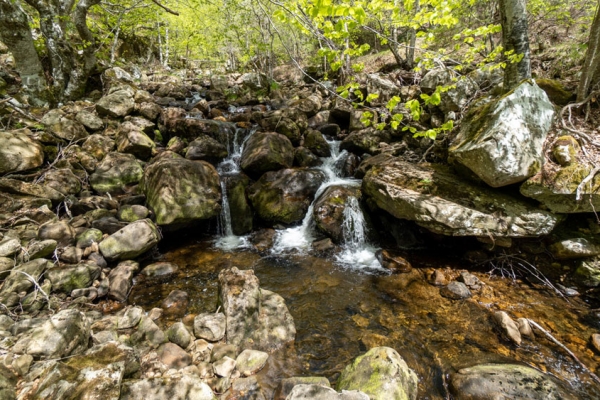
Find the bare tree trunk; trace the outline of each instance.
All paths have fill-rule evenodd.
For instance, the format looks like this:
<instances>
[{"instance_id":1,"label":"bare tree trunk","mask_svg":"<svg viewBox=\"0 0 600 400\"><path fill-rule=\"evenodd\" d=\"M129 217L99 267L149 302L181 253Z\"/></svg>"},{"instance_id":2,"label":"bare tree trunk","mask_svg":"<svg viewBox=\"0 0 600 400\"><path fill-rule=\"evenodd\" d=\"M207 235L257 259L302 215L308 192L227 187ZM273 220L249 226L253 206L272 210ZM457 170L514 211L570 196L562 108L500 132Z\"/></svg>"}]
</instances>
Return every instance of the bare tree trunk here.
<instances>
[{"instance_id":1,"label":"bare tree trunk","mask_svg":"<svg viewBox=\"0 0 600 400\"><path fill-rule=\"evenodd\" d=\"M168 66L169 58L169 29L167 26L165 34L165 58L163 66L166 67Z\"/></svg>"},{"instance_id":2,"label":"bare tree trunk","mask_svg":"<svg viewBox=\"0 0 600 400\"><path fill-rule=\"evenodd\" d=\"M599 81L600 69L600 0L599 0L598 8L591 27L586 56L582 70L582 75L577 90L577 102L581 102L587 97L591 88Z\"/></svg>"},{"instance_id":3,"label":"bare tree trunk","mask_svg":"<svg viewBox=\"0 0 600 400\"><path fill-rule=\"evenodd\" d=\"M410 38L409 45L407 53L407 63L409 68L413 68L414 64L414 58L416 42L416 30L411 28L410 33ZM414 7L414 16L418 13L420 9L420 5L419 0L415 0Z\"/></svg>"},{"instance_id":4,"label":"bare tree trunk","mask_svg":"<svg viewBox=\"0 0 600 400\"><path fill-rule=\"evenodd\" d=\"M33 44L33 40L29 26L27 16L18 3L10 0L0 0L0 39L9 49L15 58L16 68L20 75L23 84L26 85L34 96L45 84L44 72L38 55Z\"/></svg>"},{"instance_id":5,"label":"bare tree trunk","mask_svg":"<svg viewBox=\"0 0 600 400\"><path fill-rule=\"evenodd\" d=\"M114 37L113 43L111 47L110 64L114 64L116 57L116 51L117 49L120 32L120 23L117 27Z\"/></svg>"},{"instance_id":6,"label":"bare tree trunk","mask_svg":"<svg viewBox=\"0 0 600 400\"><path fill-rule=\"evenodd\" d=\"M504 50L507 51L513 50L515 55L523 55L522 59L518 62L514 63L508 63L505 69L504 82L504 90L509 91L518 85L522 80L531 78L530 52L529 43L526 4L526 0L500 0L500 9Z\"/></svg>"}]
</instances>

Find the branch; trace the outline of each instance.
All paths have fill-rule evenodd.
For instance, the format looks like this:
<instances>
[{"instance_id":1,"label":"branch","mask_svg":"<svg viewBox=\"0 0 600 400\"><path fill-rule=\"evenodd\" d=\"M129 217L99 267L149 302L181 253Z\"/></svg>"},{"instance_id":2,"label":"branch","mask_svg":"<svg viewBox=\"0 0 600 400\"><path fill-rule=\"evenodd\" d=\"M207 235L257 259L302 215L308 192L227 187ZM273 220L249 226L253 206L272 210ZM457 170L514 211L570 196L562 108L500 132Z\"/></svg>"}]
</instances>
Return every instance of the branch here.
<instances>
[{"instance_id":1,"label":"branch","mask_svg":"<svg viewBox=\"0 0 600 400\"><path fill-rule=\"evenodd\" d=\"M580 201L582 198L582 191L585 187L585 185L591 181L600 170L600 166L595 166L592 170L587 177L582 180L578 186L576 190L576 201Z\"/></svg>"},{"instance_id":2,"label":"branch","mask_svg":"<svg viewBox=\"0 0 600 400\"><path fill-rule=\"evenodd\" d=\"M170 9L164 5L162 4L157 0L152 0L153 4L154 3L163 9L167 12L174 15L178 16L180 15L179 13L175 11Z\"/></svg>"}]
</instances>

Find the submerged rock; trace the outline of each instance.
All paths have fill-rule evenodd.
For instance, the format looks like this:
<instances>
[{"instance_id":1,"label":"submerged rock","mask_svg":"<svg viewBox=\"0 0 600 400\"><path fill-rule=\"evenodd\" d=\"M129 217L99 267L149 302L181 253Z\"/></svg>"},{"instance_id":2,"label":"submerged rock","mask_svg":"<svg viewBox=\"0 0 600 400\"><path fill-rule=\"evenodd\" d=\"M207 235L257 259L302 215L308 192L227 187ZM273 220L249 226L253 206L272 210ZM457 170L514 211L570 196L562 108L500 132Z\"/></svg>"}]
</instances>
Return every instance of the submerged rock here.
<instances>
[{"instance_id":1,"label":"submerged rock","mask_svg":"<svg viewBox=\"0 0 600 400\"><path fill-rule=\"evenodd\" d=\"M472 183L458 178L446 166L423 164L415 165L395 159L390 159L374 165L363 179L362 193L371 198L377 205L397 218L415 221L420 225L436 233L454 236L530 237L544 235L550 233L560 218L552 213L540 210L521 200Z\"/></svg>"},{"instance_id":2,"label":"submerged rock","mask_svg":"<svg viewBox=\"0 0 600 400\"><path fill-rule=\"evenodd\" d=\"M484 364L462 369L451 375L450 384L450 391L456 400L483 400L504 398L508 399L557 400L572 400L576 398L560 387L550 376L530 367L512 364Z\"/></svg>"},{"instance_id":3,"label":"submerged rock","mask_svg":"<svg viewBox=\"0 0 600 400\"><path fill-rule=\"evenodd\" d=\"M523 181L538 172L543 163L543 145L554 115L554 109L547 96L533 81L525 81L511 92L497 100L470 111L461 124L461 131L449 148L449 160L467 167L489 185L493 187L500 187Z\"/></svg>"}]
</instances>

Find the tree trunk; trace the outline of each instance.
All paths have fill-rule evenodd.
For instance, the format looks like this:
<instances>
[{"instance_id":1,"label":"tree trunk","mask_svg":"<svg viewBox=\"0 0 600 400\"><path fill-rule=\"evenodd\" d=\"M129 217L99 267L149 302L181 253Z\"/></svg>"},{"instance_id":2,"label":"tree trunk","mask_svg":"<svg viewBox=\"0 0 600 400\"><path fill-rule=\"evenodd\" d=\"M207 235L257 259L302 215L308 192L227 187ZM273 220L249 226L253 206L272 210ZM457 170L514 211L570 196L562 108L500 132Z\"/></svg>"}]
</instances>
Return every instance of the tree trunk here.
<instances>
[{"instance_id":1,"label":"tree trunk","mask_svg":"<svg viewBox=\"0 0 600 400\"><path fill-rule=\"evenodd\" d=\"M513 50L515 55L524 55L519 62L513 63L508 62L505 69L504 82L504 90L509 91L518 85L522 80L531 78L530 52L528 34L528 29L526 5L526 0L500 0L500 9L504 50L507 51Z\"/></svg>"},{"instance_id":2,"label":"tree trunk","mask_svg":"<svg viewBox=\"0 0 600 400\"><path fill-rule=\"evenodd\" d=\"M600 0L599 0L597 9L591 28L585 60L582 69L582 75L577 90L577 102L583 101L588 95L592 87L599 81L600 76Z\"/></svg>"},{"instance_id":3,"label":"tree trunk","mask_svg":"<svg viewBox=\"0 0 600 400\"><path fill-rule=\"evenodd\" d=\"M412 69L414 66L414 60L416 41L416 30L411 28L410 33L410 38L409 45L407 53L407 63L409 68ZM418 13L420 9L420 5L419 0L415 0L414 5L414 16Z\"/></svg>"},{"instance_id":4,"label":"tree trunk","mask_svg":"<svg viewBox=\"0 0 600 400\"><path fill-rule=\"evenodd\" d=\"M36 97L37 92L43 88L45 84L44 72L38 55L33 44L33 40L27 18L27 16L18 3L10 0L0 0L0 39L9 49L15 58L16 68L20 75L23 85L26 85L32 94Z\"/></svg>"}]
</instances>

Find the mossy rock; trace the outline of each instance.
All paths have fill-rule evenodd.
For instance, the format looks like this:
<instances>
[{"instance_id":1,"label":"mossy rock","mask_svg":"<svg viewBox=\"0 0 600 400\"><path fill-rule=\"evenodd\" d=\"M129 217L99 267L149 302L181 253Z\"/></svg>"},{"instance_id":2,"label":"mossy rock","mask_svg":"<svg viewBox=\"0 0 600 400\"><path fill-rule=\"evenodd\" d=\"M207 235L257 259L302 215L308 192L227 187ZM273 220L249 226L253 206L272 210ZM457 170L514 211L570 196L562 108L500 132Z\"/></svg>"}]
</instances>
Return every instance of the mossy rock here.
<instances>
[{"instance_id":1,"label":"mossy rock","mask_svg":"<svg viewBox=\"0 0 600 400\"><path fill-rule=\"evenodd\" d=\"M551 102L557 105L561 106L565 106L570 102L575 100L575 93L568 91L560 81L551 79L535 79L535 81L540 88L545 91Z\"/></svg>"}]
</instances>

